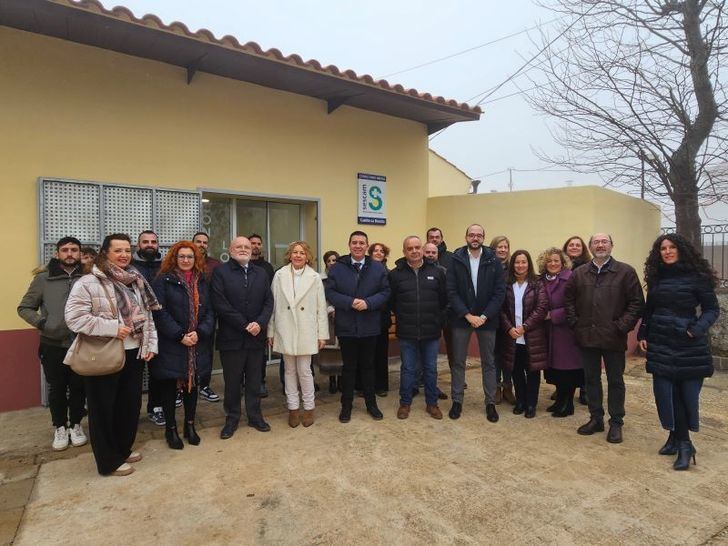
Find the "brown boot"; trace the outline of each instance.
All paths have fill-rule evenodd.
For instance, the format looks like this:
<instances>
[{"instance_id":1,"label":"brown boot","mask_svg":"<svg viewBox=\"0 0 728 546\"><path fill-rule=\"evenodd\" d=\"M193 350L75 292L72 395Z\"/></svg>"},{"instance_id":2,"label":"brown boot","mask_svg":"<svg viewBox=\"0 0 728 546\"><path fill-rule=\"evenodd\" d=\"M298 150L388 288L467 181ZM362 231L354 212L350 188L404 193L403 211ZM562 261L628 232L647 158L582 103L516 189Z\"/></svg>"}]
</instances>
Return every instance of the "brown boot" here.
<instances>
[{"instance_id":1,"label":"brown boot","mask_svg":"<svg viewBox=\"0 0 728 546\"><path fill-rule=\"evenodd\" d=\"M400 419L407 419L409 415L410 411L410 406L406 405L400 405L400 406L397 412L397 418Z\"/></svg>"},{"instance_id":2,"label":"brown boot","mask_svg":"<svg viewBox=\"0 0 728 546\"><path fill-rule=\"evenodd\" d=\"M501 404L503 397L503 388L499 386L496 390L495 397L495 402L493 402L497 405Z\"/></svg>"},{"instance_id":3,"label":"brown boot","mask_svg":"<svg viewBox=\"0 0 728 546\"><path fill-rule=\"evenodd\" d=\"M502 388L502 399L506 400L510 404L515 406L516 402L516 399L512 389L512 384L504 384Z\"/></svg>"},{"instance_id":4,"label":"brown boot","mask_svg":"<svg viewBox=\"0 0 728 546\"><path fill-rule=\"evenodd\" d=\"M314 422L314 411L313 409L311 410L304 410L302 421L303 427L307 427L311 426Z\"/></svg>"},{"instance_id":5,"label":"brown boot","mask_svg":"<svg viewBox=\"0 0 728 546\"><path fill-rule=\"evenodd\" d=\"M300 422L300 413L298 409L294 410L289 410L289 416L288 423L291 428L294 428L298 426Z\"/></svg>"},{"instance_id":6,"label":"brown boot","mask_svg":"<svg viewBox=\"0 0 728 546\"><path fill-rule=\"evenodd\" d=\"M435 419L440 420L443 418L442 412L441 411L437 405L433 405L435 406L428 406L426 407L426 411L429 415Z\"/></svg>"}]
</instances>

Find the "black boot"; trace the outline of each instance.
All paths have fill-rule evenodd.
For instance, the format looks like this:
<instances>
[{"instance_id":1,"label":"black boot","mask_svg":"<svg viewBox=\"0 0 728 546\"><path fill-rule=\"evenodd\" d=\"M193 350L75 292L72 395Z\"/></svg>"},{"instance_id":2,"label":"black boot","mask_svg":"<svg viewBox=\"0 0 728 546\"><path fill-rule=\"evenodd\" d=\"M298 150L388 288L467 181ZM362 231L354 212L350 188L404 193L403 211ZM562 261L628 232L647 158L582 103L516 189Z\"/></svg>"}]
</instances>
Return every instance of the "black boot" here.
<instances>
[{"instance_id":1,"label":"black boot","mask_svg":"<svg viewBox=\"0 0 728 546\"><path fill-rule=\"evenodd\" d=\"M189 422L185 420L183 431L183 437L186 438L191 445L200 445L200 438L195 429L194 425L194 421Z\"/></svg>"},{"instance_id":2,"label":"black boot","mask_svg":"<svg viewBox=\"0 0 728 546\"><path fill-rule=\"evenodd\" d=\"M550 405L545 410L552 413L560 409L563 409L566 403L565 398L565 392L557 387L555 394L554 403Z\"/></svg>"},{"instance_id":3,"label":"black boot","mask_svg":"<svg viewBox=\"0 0 728 546\"><path fill-rule=\"evenodd\" d=\"M165 438L169 447L172 449L180 450L184 448L184 445L178 434L177 426L170 428L165 429Z\"/></svg>"},{"instance_id":4,"label":"black boot","mask_svg":"<svg viewBox=\"0 0 728 546\"><path fill-rule=\"evenodd\" d=\"M660 449L658 452L661 455L675 455L678 450L678 442L675 433L671 431L666 442Z\"/></svg>"},{"instance_id":5,"label":"black boot","mask_svg":"<svg viewBox=\"0 0 728 546\"><path fill-rule=\"evenodd\" d=\"M696 451L690 440L683 440L678 442L678 455L673 465L674 470L688 470L690 463L691 457L694 465L696 462L695 456Z\"/></svg>"}]
</instances>

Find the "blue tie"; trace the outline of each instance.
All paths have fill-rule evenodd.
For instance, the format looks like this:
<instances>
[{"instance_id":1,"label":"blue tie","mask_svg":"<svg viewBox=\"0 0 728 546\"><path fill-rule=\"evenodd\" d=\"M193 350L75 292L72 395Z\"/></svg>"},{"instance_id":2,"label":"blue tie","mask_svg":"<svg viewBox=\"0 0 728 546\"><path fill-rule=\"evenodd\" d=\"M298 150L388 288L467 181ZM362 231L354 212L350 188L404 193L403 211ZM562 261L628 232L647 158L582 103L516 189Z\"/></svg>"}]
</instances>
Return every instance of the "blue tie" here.
<instances>
[{"instance_id":1,"label":"blue tie","mask_svg":"<svg viewBox=\"0 0 728 546\"><path fill-rule=\"evenodd\" d=\"M243 266L244 278L244 286L247 287L248 285L248 269L246 265L244 268Z\"/></svg>"}]
</instances>

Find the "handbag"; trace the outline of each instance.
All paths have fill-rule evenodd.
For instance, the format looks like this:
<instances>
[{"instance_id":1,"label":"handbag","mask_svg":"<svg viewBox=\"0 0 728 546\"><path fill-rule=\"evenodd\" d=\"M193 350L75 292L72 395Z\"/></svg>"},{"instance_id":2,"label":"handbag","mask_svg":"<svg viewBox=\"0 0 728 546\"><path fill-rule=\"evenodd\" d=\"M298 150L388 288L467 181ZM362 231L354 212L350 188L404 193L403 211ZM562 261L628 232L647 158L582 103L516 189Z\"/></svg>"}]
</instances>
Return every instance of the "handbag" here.
<instances>
[{"instance_id":1,"label":"handbag","mask_svg":"<svg viewBox=\"0 0 728 546\"><path fill-rule=\"evenodd\" d=\"M74 349L69 360L69 365L74 372L82 376L100 376L114 374L123 369L126 357L123 341L115 337L95 336L79 333L77 337ZM111 298L104 282L99 281L111 305L113 318L119 319L115 298Z\"/></svg>"}]
</instances>

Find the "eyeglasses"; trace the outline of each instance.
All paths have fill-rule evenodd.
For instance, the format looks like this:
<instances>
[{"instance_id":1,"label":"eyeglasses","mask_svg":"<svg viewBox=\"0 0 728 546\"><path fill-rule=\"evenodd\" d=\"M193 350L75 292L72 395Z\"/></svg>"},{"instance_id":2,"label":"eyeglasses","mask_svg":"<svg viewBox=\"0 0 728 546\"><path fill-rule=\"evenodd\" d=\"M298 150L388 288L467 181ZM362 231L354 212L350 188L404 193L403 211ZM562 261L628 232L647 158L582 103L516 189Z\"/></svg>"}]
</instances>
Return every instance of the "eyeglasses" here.
<instances>
[{"instance_id":1,"label":"eyeglasses","mask_svg":"<svg viewBox=\"0 0 728 546\"><path fill-rule=\"evenodd\" d=\"M186 261L190 261L195 259L194 255L178 255L177 258L179 260Z\"/></svg>"}]
</instances>

